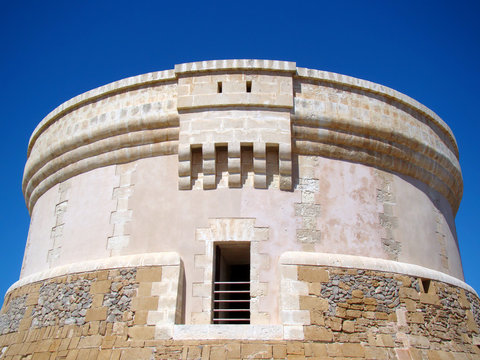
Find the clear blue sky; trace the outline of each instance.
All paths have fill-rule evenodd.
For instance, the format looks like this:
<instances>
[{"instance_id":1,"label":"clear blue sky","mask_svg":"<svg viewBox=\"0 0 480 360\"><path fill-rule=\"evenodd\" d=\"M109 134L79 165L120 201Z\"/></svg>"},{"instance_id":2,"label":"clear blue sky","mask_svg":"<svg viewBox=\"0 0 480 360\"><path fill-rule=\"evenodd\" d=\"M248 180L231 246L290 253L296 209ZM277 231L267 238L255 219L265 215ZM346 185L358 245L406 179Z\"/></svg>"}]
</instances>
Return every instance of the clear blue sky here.
<instances>
[{"instance_id":1,"label":"clear blue sky","mask_svg":"<svg viewBox=\"0 0 480 360\"><path fill-rule=\"evenodd\" d=\"M456 221L466 281L480 292L478 244L480 187L479 144L480 127L478 114L480 73L480 1L270 1L147 1L10 1L2 0L0 14L0 97L2 173L1 240L0 265L3 274L0 278L0 295L18 278L30 220L21 191L21 182L29 137L37 124L52 110L63 102L85 91L129 76L171 68L178 63L210 59L241 58L277 59L294 61L300 66L336 72L383 84L411 96L436 112L452 129L460 147L460 158L464 179L464 196Z\"/></svg>"}]
</instances>

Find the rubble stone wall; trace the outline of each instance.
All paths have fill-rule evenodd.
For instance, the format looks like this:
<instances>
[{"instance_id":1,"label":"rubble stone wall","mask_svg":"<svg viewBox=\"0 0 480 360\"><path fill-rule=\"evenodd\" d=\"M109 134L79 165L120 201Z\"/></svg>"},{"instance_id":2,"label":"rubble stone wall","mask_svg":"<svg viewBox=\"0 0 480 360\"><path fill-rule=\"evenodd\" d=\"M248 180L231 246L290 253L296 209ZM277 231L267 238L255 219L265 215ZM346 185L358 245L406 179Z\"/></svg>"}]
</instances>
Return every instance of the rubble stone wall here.
<instances>
[{"instance_id":1,"label":"rubble stone wall","mask_svg":"<svg viewBox=\"0 0 480 360\"><path fill-rule=\"evenodd\" d=\"M216 339L178 340L171 332L169 337L164 337L166 325L181 324L181 315L163 322L165 328L159 327L161 309L179 303L176 298L168 301L153 289L166 281L172 266L146 266L109 269L60 276L17 287L8 293L0 315L0 359L194 359L291 359L318 358L341 359L480 359L479 313L480 303L477 295L462 288L439 281L412 276L372 270L306 265L292 265L295 275L296 287L305 289L298 297L299 311L286 310L296 316L303 312L302 337L287 339L289 331L284 330L284 339L269 340L235 339ZM288 328L289 319L283 316L284 329ZM153 323L152 312L157 314Z\"/></svg>"}]
</instances>

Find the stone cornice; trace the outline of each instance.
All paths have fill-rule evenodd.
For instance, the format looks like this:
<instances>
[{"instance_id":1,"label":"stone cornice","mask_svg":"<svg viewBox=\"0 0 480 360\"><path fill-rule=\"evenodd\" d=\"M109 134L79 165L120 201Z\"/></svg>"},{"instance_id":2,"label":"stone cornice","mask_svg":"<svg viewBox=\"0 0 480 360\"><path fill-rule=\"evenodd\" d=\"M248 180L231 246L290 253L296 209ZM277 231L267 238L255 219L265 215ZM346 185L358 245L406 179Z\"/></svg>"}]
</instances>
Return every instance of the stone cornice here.
<instances>
[{"instance_id":1,"label":"stone cornice","mask_svg":"<svg viewBox=\"0 0 480 360\"><path fill-rule=\"evenodd\" d=\"M443 130L449 137L455 147L456 156L458 157L458 147L453 133L448 125L434 112L414 99L400 92L385 86L365 80L352 77L336 73L312 69L297 67L297 77L306 79L319 80L358 89L364 90L373 94L378 94L394 100L406 105L414 110L423 114L429 118Z\"/></svg>"},{"instance_id":2,"label":"stone cornice","mask_svg":"<svg viewBox=\"0 0 480 360\"><path fill-rule=\"evenodd\" d=\"M366 102L373 100L386 106L408 118L409 124L399 119L388 118L385 122L382 114L374 111L358 116L348 115L344 117L337 112L323 113L314 107L323 105L318 99L303 99L292 91L294 102L291 110L293 151L299 154L316 155L361 163L413 177L425 183L448 199L455 214L461 200L463 184L458 158L458 148L450 128L432 111L408 96L381 85L347 76L328 72L297 67L294 62L240 59L203 61L176 65L174 69L131 77L102 86L75 97L59 106L44 118L34 131L30 139L23 181L23 189L29 211L43 193L56 184L78 174L103 166L136 160L147 157L177 153L180 128L178 111L189 98L198 111L209 111L209 104L221 104L225 109L240 108L261 104L266 111L291 103L292 95L276 93L270 86L268 96L264 93L206 94L179 97L179 82L199 74L255 73L276 76L283 79L290 76L297 84L310 83L337 87L346 95L363 96ZM162 94L159 101L151 100L140 94L143 90L147 94ZM283 92L287 90L284 85L276 85Z\"/></svg>"}]
</instances>

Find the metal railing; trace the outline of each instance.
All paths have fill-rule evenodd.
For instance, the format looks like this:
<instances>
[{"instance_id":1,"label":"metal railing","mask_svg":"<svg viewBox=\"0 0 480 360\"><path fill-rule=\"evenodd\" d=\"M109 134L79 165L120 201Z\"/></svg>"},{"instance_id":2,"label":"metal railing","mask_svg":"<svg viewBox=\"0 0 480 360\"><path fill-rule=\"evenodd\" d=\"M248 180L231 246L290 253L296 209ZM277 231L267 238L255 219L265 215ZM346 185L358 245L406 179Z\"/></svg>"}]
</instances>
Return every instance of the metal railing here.
<instances>
[{"instance_id":1,"label":"metal railing","mask_svg":"<svg viewBox=\"0 0 480 360\"><path fill-rule=\"evenodd\" d=\"M250 281L216 281L214 284L214 289L213 293L214 297L214 314L213 321L214 323L237 322L243 322L250 323ZM248 289L234 290L222 288L222 284L225 287L238 287L238 285L248 285ZM219 317L223 313L238 313L239 317ZM220 299L219 297L227 295L228 299ZM237 308L241 304L245 304L244 308ZM247 316L241 316L241 313L245 314ZM241 297L247 297L248 294L248 298L242 299Z\"/></svg>"}]
</instances>

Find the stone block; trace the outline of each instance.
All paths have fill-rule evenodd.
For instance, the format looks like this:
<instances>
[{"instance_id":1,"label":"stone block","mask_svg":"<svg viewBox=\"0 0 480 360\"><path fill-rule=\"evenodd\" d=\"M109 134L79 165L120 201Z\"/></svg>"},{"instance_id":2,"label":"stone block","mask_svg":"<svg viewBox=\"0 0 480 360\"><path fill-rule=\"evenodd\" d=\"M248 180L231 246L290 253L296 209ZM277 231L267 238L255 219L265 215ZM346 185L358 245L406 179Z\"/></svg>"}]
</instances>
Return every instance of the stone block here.
<instances>
[{"instance_id":1,"label":"stone block","mask_svg":"<svg viewBox=\"0 0 480 360\"><path fill-rule=\"evenodd\" d=\"M425 336L417 335L408 335L408 338L412 347L418 348L429 349L430 347L430 343L429 339Z\"/></svg>"},{"instance_id":2,"label":"stone block","mask_svg":"<svg viewBox=\"0 0 480 360\"><path fill-rule=\"evenodd\" d=\"M224 347L222 346L212 346L210 350L209 360L225 360L226 358L226 351Z\"/></svg>"},{"instance_id":3,"label":"stone block","mask_svg":"<svg viewBox=\"0 0 480 360\"><path fill-rule=\"evenodd\" d=\"M326 299L314 296L300 296L299 301L300 299L300 309L303 310L312 310L314 309L320 311L324 311L328 310L329 306L328 300Z\"/></svg>"},{"instance_id":4,"label":"stone block","mask_svg":"<svg viewBox=\"0 0 480 360\"><path fill-rule=\"evenodd\" d=\"M90 293L93 294L104 294L110 292L111 280L99 280L101 281L96 281L92 283L90 290Z\"/></svg>"},{"instance_id":5,"label":"stone block","mask_svg":"<svg viewBox=\"0 0 480 360\"><path fill-rule=\"evenodd\" d=\"M27 306L37 305L39 296L39 292L37 291L29 293L25 302L25 306L29 307Z\"/></svg>"},{"instance_id":6,"label":"stone block","mask_svg":"<svg viewBox=\"0 0 480 360\"><path fill-rule=\"evenodd\" d=\"M287 355L286 350L286 345L276 344L274 344L273 347L273 358L276 359L285 359Z\"/></svg>"},{"instance_id":7,"label":"stone block","mask_svg":"<svg viewBox=\"0 0 480 360\"><path fill-rule=\"evenodd\" d=\"M304 330L305 340L311 340L325 342L332 342L333 340L333 334L331 330L327 329L324 327L313 325L309 326L305 326Z\"/></svg>"},{"instance_id":8,"label":"stone block","mask_svg":"<svg viewBox=\"0 0 480 360\"><path fill-rule=\"evenodd\" d=\"M128 337L134 340L149 340L154 339L155 333L155 327L153 326L134 326L129 328L128 329Z\"/></svg>"},{"instance_id":9,"label":"stone block","mask_svg":"<svg viewBox=\"0 0 480 360\"><path fill-rule=\"evenodd\" d=\"M229 174L228 177L228 186L231 188L240 188L242 184L241 183L241 174L237 173L239 174Z\"/></svg>"},{"instance_id":10,"label":"stone block","mask_svg":"<svg viewBox=\"0 0 480 360\"><path fill-rule=\"evenodd\" d=\"M352 290L352 295L355 299L356 298L362 299L364 296L364 295L363 291L359 290L355 289L357 290Z\"/></svg>"},{"instance_id":11,"label":"stone block","mask_svg":"<svg viewBox=\"0 0 480 360\"><path fill-rule=\"evenodd\" d=\"M185 176L191 176L191 162L189 161L179 161L178 166L178 174L180 177Z\"/></svg>"},{"instance_id":12,"label":"stone block","mask_svg":"<svg viewBox=\"0 0 480 360\"><path fill-rule=\"evenodd\" d=\"M284 328L284 339L287 340L303 340L304 338L304 327L301 325L285 325Z\"/></svg>"},{"instance_id":13,"label":"stone block","mask_svg":"<svg viewBox=\"0 0 480 360\"><path fill-rule=\"evenodd\" d=\"M226 358L229 359L239 359L241 355L241 348L239 343L227 343L225 346L226 354Z\"/></svg>"},{"instance_id":14,"label":"stone block","mask_svg":"<svg viewBox=\"0 0 480 360\"><path fill-rule=\"evenodd\" d=\"M203 188L204 190L215 189L216 187L216 175L214 174L210 175L204 175L203 180Z\"/></svg>"},{"instance_id":15,"label":"stone block","mask_svg":"<svg viewBox=\"0 0 480 360\"><path fill-rule=\"evenodd\" d=\"M388 314L384 312L376 312L375 314L375 318L379 320L387 320L388 318Z\"/></svg>"},{"instance_id":16,"label":"stone block","mask_svg":"<svg viewBox=\"0 0 480 360\"><path fill-rule=\"evenodd\" d=\"M215 175L216 173L216 163L215 159L211 159L213 160L203 160L203 164L202 167L204 175Z\"/></svg>"},{"instance_id":17,"label":"stone block","mask_svg":"<svg viewBox=\"0 0 480 360\"><path fill-rule=\"evenodd\" d=\"M254 176L254 187L257 189L266 189L267 187L267 181L266 183L267 178L265 174L259 174L255 173Z\"/></svg>"},{"instance_id":18,"label":"stone block","mask_svg":"<svg viewBox=\"0 0 480 360\"><path fill-rule=\"evenodd\" d=\"M425 321L423 313L417 312L413 313L408 313L407 316L407 321L408 323L412 323L423 324Z\"/></svg>"},{"instance_id":19,"label":"stone block","mask_svg":"<svg viewBox=\"0 0 480 360\"><path fill-rule=\"evenodd\" d=\"M321 284L316 282L314 283L308 283L308 287L309 295L320 296L321 294Z\"/></svg>"},{"instance_id":20,"label":"stone block","mask_svg":"<svg viewBox=\"0 0 480 360\"><path fill-rule=\"evenodd\" d=\"M241 147L240 143L235 141L232 141L228 143L228 152L229 162L230 160L230 158L240 158L241 156ZM229 164L230 167L230 162Z\"/></svg>"},{"instance_id":21,"label":"stone block","mask_svg":"<svg viewBox=\"0 0 480 360\"><path fill-rule=\"evenodd\" d=\"M191 323L194 324L209 324L211 320L211 318L210 313L204 312L192 312L191 319Z\"/></svg>"},{"instance_id":22,"label":"stone block","mask_svg":"<svg viewBox=\"0 0 480 360\"><path fill-rule=\"evenodd\" d=\"M89 348L97 348L101 346L103 339L104 338L100 335L90 335L92 336L87 336L80 338L80 340L78 344L78 348L80 349Z\"/></svg>"},{"instance_id":23,"label":"stone block","mask_svg":"<svg viewBox=\"0 0 480 360\"><path fill-rule=\"evenodd\" d=\"M168 322L166 317L166 311L147 311L146 322L147 325L153 325ZM164 310L166 309L161 309Z\"/></svg>"},{"instance_id":24,"label":"stone block","mask_svg":"<svg viewBox=\"0 0 480 360\"><path fill-rule=\"evenodd\" d=\"M102 343L101 345L102 349L109 349L113 348L114 345L116 340L116 336L109 335L105 335L104 337L103 335Z\"/></svg>"},{"instance_id":25,"label":"stone block","mask_svg":"<svg viewBox=\"0 0 480 360\"><path fill-rule=\"evenodd\" d=\"M279 187L282 190L289 191L291 190L293 185L291 176L282 176L284 175L280 176Z\"/></svg>"},{"instance_id":26,"label":"stone block","mask_svg":"<svg viewBox=\"0 0 480 360\"><path fill-rule=\"evenodd\" d=\"M328 271L324 269L319 267L307 266L298 266L298 281L315 282L324 283L329 281L329 275Z\"/></svg>"},{"instance_id":27,"label":"stone block","mask_svg":"<svg viewBox=\"0 0 480 360\"><path fill-rule=\"evenodd\" d=\"M378 334L376 338L376 345L380 347L394 347L395 345L394 341L391 335L387 334Z\"/></svg>"},{"instance_id":28,"label":"stone block","mask_svg":"<svg viewBox=\"0 0 480 360\"><path fill-rule=\"evenodd\" d=\"M150 282L141 282L138 287L137 292L137 296L150 296L151 294L152 287L152 283Z\"/></svg>"},{"instance_id":29,"label":"stone block","mask_svg":"<svg viewBox=\"0 0 480 360\"><path fill-rule=\"evenodd\" d=\"M150 296L147 296L143 297L136 297L132 299L132 310L157 310L158 308L158 297Z\"/></svg>"},{"instance_id":30,"label":"stone block","mask_svg":"<svg viewBox=\"0 0 480 360\"><path fill-rule=\"evenodd\" d=\"M99 321L106 320L107 316L107 308L105 307L102 307L98 308L94 308L88 309L85 316L85 320L86 322L95 321Z\"/></svg>"},{"instance_id":31,"label":"stone block","mask_svg":"<svg viewBox=\"0 0 480 360\"><path fill-rule=\"evenodd\" d=\"M310 312L306 310L285 310L287 311L282 311L281 315L283 324L288 325L309 325L310 323Z\"/></svg>"},{"instance_id":32,"label":"stone block","mask_svg":"<svg viewBox=\"0 0 480 360\"><path fill-rule=\"evenodd\" d=\"M420 302L426 304L435 305L439 306L440 304L441 306L439 297L435 294L425 293L421 293L420 296Z\"/></svg>"},{"instance_id":33,"label":"stone block","mask_svg":"<svg viewBox=\"0 0 480 360\"><path fill-rule=\"evenodd\" d=\"M178 189L181 190L191 190L192 186L191 181L191 177L189 176L185 176L183 177L179 177L178 180Z\"/></svg>"},{"instance_id":34,"label":"stone block","mask_svg":"<svg viewBox=\"0 0 480 360\"><path fill-rule=\"evenodd\" d=\"M405 298L415 300L419 300L419 294L415 289L411 288L401 287L399 293L400 298Z\"/></svg>"},{"instance_id":35,"label":"stone block","mask_svg":"<svg viewBox=\"0 0 480 360\"><path fill-rule=\"evenodd\" d=\"M347 343L341 345L341 351L343 356L349 358L364 358L365 356L365 350L363 346L359 344L353 343Z\"/></svg>"},{"instance_id":36,"label":"stone block","mask_svg":"<svg viewBox=\"0 0 480 360\"><path fill-rule=\"evenodd\" d=\"M346 317L349 318L358 318L362 317L362 312L359 310L347 310L346 313Z\"/></svg>"},{"instance_id":37,"label":"stone block","mask_svg":"<svg viewBox=\"0 0 480 360\"><path fill-rule=\"evenodd\" d=\"M251 324L258 325L266 325L270 323L270 314L266 312L252 312L251 315Z\"/></svg>"},{"instance_id":38,"label":"stone block","mask_svg":"<svg viewBox=\"0 0 480 360\"><path fill-rule=\"evenodd\" d=\"M272 357L272 345L252 343L250 344L246 343L248 344L242 344L241 347L241 354L242 358L253 358L268 359Z\"/></svg>"},{"instance_id":39,"label":"stone block","mask_svg":"<svg viewBox=\"0 0 480 360\"><path fill-rule=\"evenodd\" d=\"M417 303L414 301L410 299L404 299L404 301L406 308L409 312L416 312L417 307Z\"/></svg>"},{"instance_id":40,"label":"stone block","mask_svg":"<svg viewBox=\"0 0 480 360\"><path fill-rule=\"evenodd\" d=\"M160 282L162 279L162 267L158 266L159 267L145 267L137 269L136 279L139 283L146 282Z\"/></svg>"},{"instance_id":41,"label":"stone block","mask_svg":"<svg viewBox=\"0 0 480 360\"><path fill-rule=\"evenodd\" d=\"M103 350L103 349L99 351L97 359L100 360L111 360L112 350Z\"/></svg>"},{"instance_id":42,"label":"stone block","mask_svg":"<svg viewBox=\"0 0 480 360\"><path fill-rule=\"evenodd\" d=\"M151 359L153 355L153 349L152 349L133 348L135 349L126 349L122 350L120 358L120 360L134 360L147 359Z\"/></svg>"},{"instance_id":43,"label":"stone block","mask_svg":"<svg viewBox=\"0 0 480 360\"><path fill-rule=\"evenodd\" d=\"M173 336L173 327L169 325L159 324L158 323L155 327L155 339L171 339Z\"/></svg>"},{"instance_id":44,"label":"stone block","mask_svg":"<svg viewBox=\"0 0 480 360\"><path fill-rule=\"evenodd\" d=\"M211 284L199 283L195 283L193 284L192 285L192 294L195 298L196 296L203 297L210 297L212 292L212 286Z\"/></svg>"},{"instance_id":45,"label":"stone block","mask_svg":"<svg viewBox=\"0 0 480 360\"><path fill-rule=\"evenodd\" d=\"M297 341L289 341L291 342L287 342L286 351L287 351L287 355L303 355L305 354L303 342Z\"/></svg>"},{"instance_id":46,"label":"stone block","mask_svg":"<svg viewBox=\"0 0 480 360\"><path fill-rule=\"evenodd\" d=\"M368 346L366 347L365 348L365 358L370 360L387 360L391 358L386 348L380 347Z\"/></svg>"},{"instance_id":47,"label":"stone block","mask_svg":"<svg viewBox=\"0 0 480 360\"><path fill-rule=\"evenodd\" d=\"M474 332L477 334L480 332L479 329L472 312L471 310L466 310L466 315L467 319L466 326L468 331Z\"/></svg>"},{"instance_id":48,"label":"stone block","mask_svg":"<svg viewBox=\"0 0 480 360\"><path fill-rule=\"evenodd\" d=\"M330 358L334 358L341 357L342 355L340 344L336 343L332 344L326 344L325 347L326 345L327 356Z\"/></svg>"},{"instance_id":49,"label":"stone block","mask_svg":"<svg viewBox=\"0 0 480 360\"><path fill-rule=\"evenodd\" d=\"M266 160L264 159L260 159L254 158L253 165L254 163L254 173L257 174L266 174Z\"/></svg>"},{"instance_id":50,"label":"stone block","mask_svg":"<svg viewBox=\"0 0 480 360\"><path fill-rule=\"evenodd\" d=\"M346 333L351 333L355 332L355 322L353 321L344 321L342 325L342 330Z\"/></svg>"},{"instance_id":51,"label":"stone block","mask_svg":"<svg viewBox=\"0 0 480 360\"><path fill-rule=\"evenodd\" d=\"M318 358L327 357L327 345L325 344L310 342L312 343L306 343L304 344L305 352L305 356L308 357Z\"/></svg>"}]
</instances>

